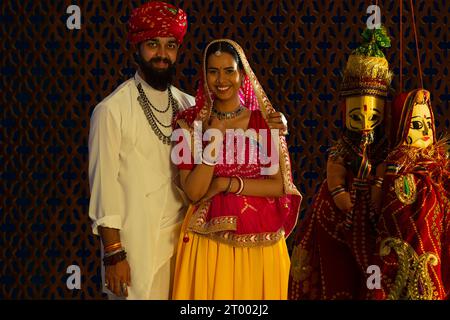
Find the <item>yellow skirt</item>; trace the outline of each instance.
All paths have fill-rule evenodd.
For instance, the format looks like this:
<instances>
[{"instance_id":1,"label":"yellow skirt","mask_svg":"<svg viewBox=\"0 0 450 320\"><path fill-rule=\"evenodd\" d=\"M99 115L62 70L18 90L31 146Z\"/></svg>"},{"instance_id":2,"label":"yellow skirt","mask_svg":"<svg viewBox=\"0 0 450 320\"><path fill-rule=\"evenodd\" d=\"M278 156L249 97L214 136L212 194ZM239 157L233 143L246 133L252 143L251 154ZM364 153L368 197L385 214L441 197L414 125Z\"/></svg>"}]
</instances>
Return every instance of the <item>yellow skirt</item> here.
<instances>
[{"instance_id":1,"label":"yellow skirt","mask_svg":"<svg viewBox=\"0 0 450 320\"><path fill-rule=\"evenodd\" d=\"M284 238L271 246L245 247L237 247L219 242L197 233L188 232L189 241L184 243L183 238L186 234L187 223L192 215L193 207L191 206L188 211L182 228L178 246L173 289L173 299L180 300L261 300L265 299L272 300L287 299L289 270L290 270L290 260L285 240Z\"/></svg>"}]
</instances>

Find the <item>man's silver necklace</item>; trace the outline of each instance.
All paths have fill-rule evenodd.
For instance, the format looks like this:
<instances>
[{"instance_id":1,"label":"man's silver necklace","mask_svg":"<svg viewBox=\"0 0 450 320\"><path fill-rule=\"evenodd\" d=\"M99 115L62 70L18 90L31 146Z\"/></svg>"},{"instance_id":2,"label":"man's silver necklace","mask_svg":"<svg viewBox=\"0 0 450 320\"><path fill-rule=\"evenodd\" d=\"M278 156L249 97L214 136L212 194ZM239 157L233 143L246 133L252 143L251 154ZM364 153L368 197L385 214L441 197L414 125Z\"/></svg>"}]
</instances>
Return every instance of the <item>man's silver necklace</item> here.
<instances>
[{"instance_id":1,"label":"man's silver necklace","mask_svg":"<svg viewBox=\"0 0 450 320\"><path fill-rule=\"evenodd\" d=\"M168 88L168 102L167 106L165 110L161 110L152 105L145 93L143 89L141 83L136 82L136 86L140 95L137 99L142 108L147 119L152 129L158 138L165 144L170 145L171 143L171 129L169 135L164 134L159 126L166 129L171 128L173 119L178 112L179 108L178 103L173 97L171 92L170 85ZM167 124L162 123L157 117L153 111L153 110L157 112L162 114L167 112L171 106L172 112L171 123Z\"/></svg>"}]
</instances>

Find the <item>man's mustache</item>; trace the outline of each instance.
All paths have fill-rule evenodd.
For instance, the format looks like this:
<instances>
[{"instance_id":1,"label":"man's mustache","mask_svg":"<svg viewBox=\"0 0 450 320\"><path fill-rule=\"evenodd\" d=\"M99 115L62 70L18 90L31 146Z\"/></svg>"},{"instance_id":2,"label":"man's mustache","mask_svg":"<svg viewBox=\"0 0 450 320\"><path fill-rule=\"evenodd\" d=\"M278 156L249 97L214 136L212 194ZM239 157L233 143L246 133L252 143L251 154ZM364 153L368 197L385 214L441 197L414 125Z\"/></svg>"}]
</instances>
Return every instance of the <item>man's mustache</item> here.
<instances>
[{"instance_id":1,"label":"man's mustache","mask_svg":"<svg viewBox=\"0 0 450 320\"><path fill-rule=\"evenodd\" d=\"M160 57L156 57L151 59L150 58L149 63L158 63L163 62L169 64L167 65L171 65L172 64L170 60L171 59Z\"/></svg>"}]
</instances>

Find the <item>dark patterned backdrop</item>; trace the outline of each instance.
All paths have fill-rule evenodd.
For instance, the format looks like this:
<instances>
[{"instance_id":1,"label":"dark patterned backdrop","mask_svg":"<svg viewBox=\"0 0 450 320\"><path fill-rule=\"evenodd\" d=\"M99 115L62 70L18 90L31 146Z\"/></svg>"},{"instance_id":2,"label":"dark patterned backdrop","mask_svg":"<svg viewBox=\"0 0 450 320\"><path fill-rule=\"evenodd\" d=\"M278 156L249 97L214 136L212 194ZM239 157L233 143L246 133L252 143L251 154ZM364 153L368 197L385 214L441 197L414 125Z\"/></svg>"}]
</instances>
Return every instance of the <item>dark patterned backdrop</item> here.
<instances>
[{"instance_id":1,"label":"dark patterned backdrop","mask_svg":"<svg viewBox=\"0 0 450 320\"><path fill-rule=\"evenodd\" d=\"M89 190L87 170L88 162L87 144L90 114L95 105L119 84L135 73L126 41L125 25L131 9L144 1L73 1L81 7L82 22L80 31L66 29L66 9L72 1L39 1L1 1L1 137L0 298L87 299L100 298L99 241L91 233L88 215ZM290 130L289 143L296 183L306 197L301 208L304 212L324 174L327 147L336 136L340 124L337 109L337 88L347 56L357 45L367 17L365 13L370 1L301 1L295 0L273 1L264 0L240 1L235 0L213 1L196 0L192 1L171 1L186 10L189 16L189 29L179 56L177 85L189 93L194 94L194 85L199 73L201 52L208 40L227 36L238 41L247 52L254 70L275 106L288 116ZM445 1L423 1L415 1L425 87L432 92L438 131L443 134L450 127L448 58L449 50L448 18L450 8ZM399 28L398 1L382 1L383 20L393 39L393 47L387 54L396 75L392 85L398 89L399 57ZM404 11L405 76L404 87L410 90L417 85L413 37L408 10ZM82 276L81 290L69 290L66 286L66 268L73 263L81 267Z\"/></svg>"}]
</instances>

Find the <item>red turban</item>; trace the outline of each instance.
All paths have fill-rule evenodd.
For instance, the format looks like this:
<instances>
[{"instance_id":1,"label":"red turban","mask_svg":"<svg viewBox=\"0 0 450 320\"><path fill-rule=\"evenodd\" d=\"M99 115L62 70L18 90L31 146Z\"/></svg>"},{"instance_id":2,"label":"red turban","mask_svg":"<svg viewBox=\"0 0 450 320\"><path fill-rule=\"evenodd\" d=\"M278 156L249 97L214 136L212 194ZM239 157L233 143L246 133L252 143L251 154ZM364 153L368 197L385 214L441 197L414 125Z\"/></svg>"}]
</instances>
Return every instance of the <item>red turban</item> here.
<instances>
[{"instance_id":1,"label":"red turban","mask_svg":"<svg viewBox=\"0 0 450 320\"><path fill-rule=\"evenodd\" d=\"M153 2L149 2L133 10L128 25L128 39L132 44L136 44L146 40L158 37L175 37L178 43L181 44L187 29L187 17L184 11L164 2L155 1Z\"/></svg>"}]
</instances>

